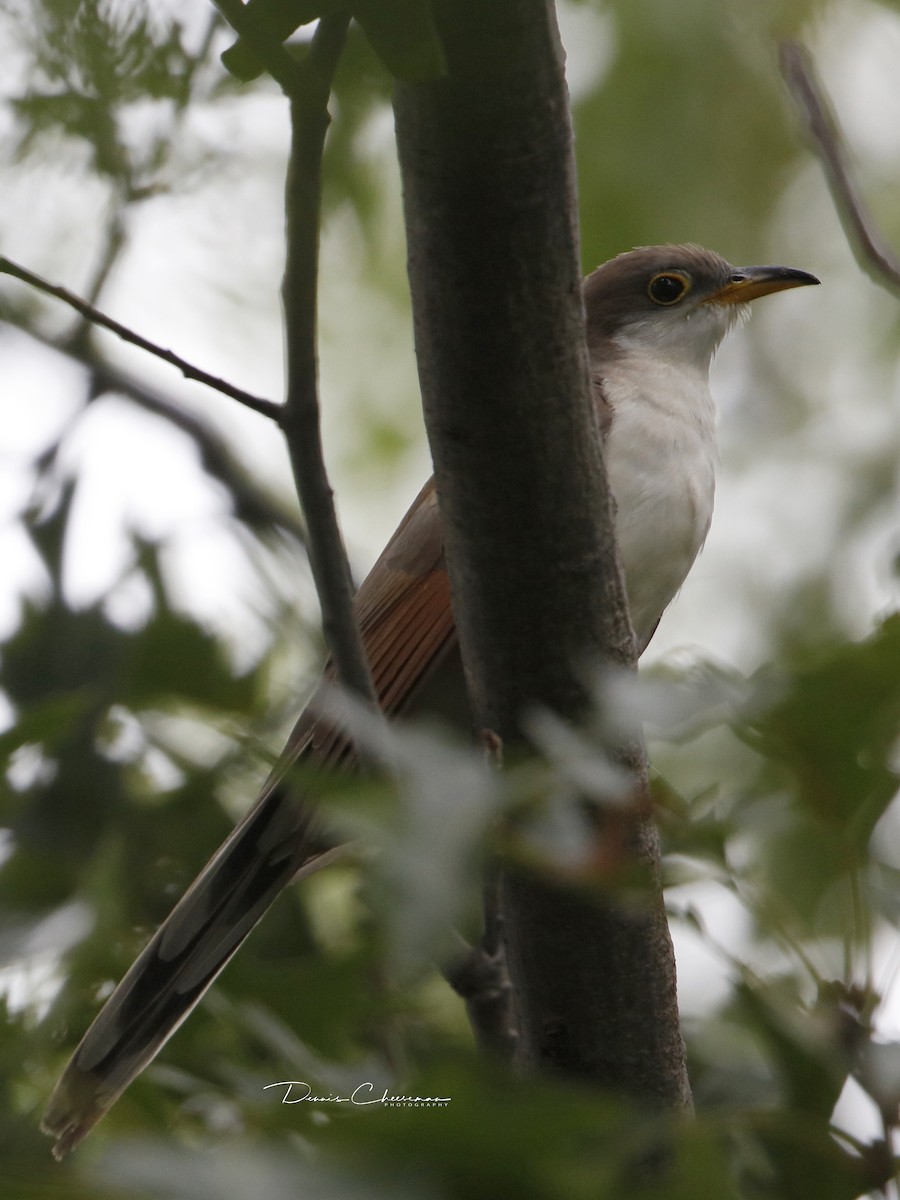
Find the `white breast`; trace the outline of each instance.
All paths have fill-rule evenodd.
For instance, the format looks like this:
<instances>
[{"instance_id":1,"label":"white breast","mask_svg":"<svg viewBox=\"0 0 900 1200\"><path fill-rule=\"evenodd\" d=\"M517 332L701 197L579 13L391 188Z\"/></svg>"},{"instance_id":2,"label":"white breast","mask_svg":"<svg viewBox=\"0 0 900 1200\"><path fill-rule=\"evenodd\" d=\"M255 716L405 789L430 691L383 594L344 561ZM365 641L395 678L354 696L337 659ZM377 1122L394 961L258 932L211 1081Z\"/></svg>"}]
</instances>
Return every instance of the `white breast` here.
<instances>
[{"instance_id":1,"label":"white breast","mask_svg":"<svg viewBox=\"0 0 900 1200\"><path fill-rule=\"evenodd\" d=\"M664 362L656 356L640 355L640 361L630 355L611 363L604 372L603 387L614 411L605 450L610 485L616 504L616 532L622 559L632 621L640 650L646 646L663 612L679 590L707 536L713 510L717 454L714 404L709 389L707 371L696 364Z\"/></svg>"}]
</instances>

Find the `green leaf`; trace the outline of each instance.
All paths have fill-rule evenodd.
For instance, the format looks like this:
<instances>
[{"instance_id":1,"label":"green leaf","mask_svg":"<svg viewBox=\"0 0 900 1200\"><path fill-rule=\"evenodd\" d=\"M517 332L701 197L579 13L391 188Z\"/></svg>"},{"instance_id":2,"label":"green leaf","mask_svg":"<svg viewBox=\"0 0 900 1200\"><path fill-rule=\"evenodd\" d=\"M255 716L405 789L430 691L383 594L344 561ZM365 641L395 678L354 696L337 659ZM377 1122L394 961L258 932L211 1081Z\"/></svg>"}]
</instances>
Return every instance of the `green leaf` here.
<instances>
[{"instance_id":1,"label":"green leaf","mask_svg":"<svg viewBox=\"0 0 900 1200\"><path fill-rule=\"evenodd\" d=\"M163 611L156 615L136 640L127 700L135 708L151 705L173 696L221 711L234 710L245 711L252 703L256 690L252 675L235 677L220 642L195 622L171 611Z\"/></svg>"},{"instance_id":2,"label":"green leaf","mask_svg":"<svg viewBox=\"0 0 900 1200\"><path fill-rule=\"evenodd\" d=\"M246 7L248 12L267 33L280 42L284 42L300 27L344 6L340 0L250 0ZM243 38L239 38L237 42L221 54L222 65L235 77L246 82L253 80L263 73L265 68Z\"/></svg>"},{"instance_id":3,"label":"green leaf","mask_svg":"<svg viewBox=\"0 0 900 1200\"><path fill-rule=\"evenodd\" d=\"M823 1005L816 1012L805 1012L775 984L768 986L753 986L744 981L737 986L735 998L740 1014L764 1044L781 1078L789 1107L796 1112L804 1112L828 1121L849 1074L850 1065L839 1038L839 1026L834 1012Z\"/></svg>"},{"instance_id":4,"label":"green leaf","mask_svg":"<svg viewBox=\"0 0 900 1200\"><path fill-rule=\"evenodd\" d=\"M827 1123L808 1119L803 1113L761 1114L756 1121L756 1132L768 1158L773 1176L761 1181L764 1190L750 1193L786 1200L851 1200L881 1189L892 1177L894 1166L882 1143L872 1142L864 1155L849 1152L835 1140Z\"/></svg>"},{"instance_id":5,"label":"green leaf","mask_svg":"<svg viewBox=\"0 0 900 1200\"><path fill-rule=\"evenodd\" d=\"M900 722L900 614L890 618L865 642L841 645L801 667L792 678L787 694L768 709L757 725L766 750L789 767L797 782L801 803L812 817L829 825L859 849L864 849L874 827L897 791L898 777L889 760Z\"/></svg>"},{"instance_id":6,"label":"green leaf","mask_svg":"<svg viewBox=\"0 0 900 1200\"><path fill-rule=\"evenodd\" d=\"M354 0L352 11L376 53L386 67L396 78L409 82L418 82L438 78L447 73L446 62L432 12L431 0Z\"/></svg>"},{"instance_id":7,"label":"green leaf","mask_svg":"<svg viewBox=\"0 0 900 1200\"><path fill-rule=\"evenodd\" d=\"M495 1065L455 1056L418 1064L411 1077L389 1091L408 1096L450 1098L446 1107L387 1106L375 1103L365 1109L350 1105L332 1106L332 1120L322 1131L322 1144L341 1162L370 1178L392 1178L395 1184L405 1177L434 1180L440 1196L474 1198L508 1196L526 1200L609 1200L632 1194L622 1183L646 1156L658 1148L659 1127L648 1121L639 1121L628 1102L547 1080L521 1079Z\"/></svg>"}]
</instances>

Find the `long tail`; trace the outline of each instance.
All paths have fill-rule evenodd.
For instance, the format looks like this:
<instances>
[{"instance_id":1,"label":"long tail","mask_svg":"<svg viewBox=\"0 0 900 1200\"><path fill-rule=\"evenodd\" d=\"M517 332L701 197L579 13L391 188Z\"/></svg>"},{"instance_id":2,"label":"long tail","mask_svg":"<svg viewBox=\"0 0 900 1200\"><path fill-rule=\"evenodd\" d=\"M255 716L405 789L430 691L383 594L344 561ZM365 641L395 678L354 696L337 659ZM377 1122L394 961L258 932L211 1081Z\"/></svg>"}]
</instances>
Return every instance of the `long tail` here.
<instances>
[{"instance_id":1,"label":"long tail","mask_svg":"<svg viewBox=\"0 0 900 1200\"><path fill-rule=\"evenodd\" d=\"M315 847L310 806L298 801L281 781L264 794L211 859L125 975L81 1041L50 1098L41 1129L57 1139L52 1152L58 1160L75 1148L134 1078L149 1063L198 1002L282 890L299 874L309 873L334 856Z\"/></svg>"},{"instance_id":2,"label":"long tail","mask_svg":"<svg viewBox=\"0 0 900 1200\"><path fill-rule=\"evenodd\" d=\"M298 721L282 757L256 804L202 871L120 983L80 1043L50 1099L41 1127L57 1140L53 1153L60 1159L78 1144L126 1087L151 1060L187 1016L279 894L293 879L322 867L340 851L320 851L314 826L315 805L292 788L286 773L299 757L333 769L351 767L356 753L342 725L324 715L334 674L327 666L319 687ZM402 712L443 663L455 663L454 676L462 681L462 665L455 657L456 637L434 480L427 482L357 594L355 606L380 705L389 716Z\"/></svg>"}]
</instances>

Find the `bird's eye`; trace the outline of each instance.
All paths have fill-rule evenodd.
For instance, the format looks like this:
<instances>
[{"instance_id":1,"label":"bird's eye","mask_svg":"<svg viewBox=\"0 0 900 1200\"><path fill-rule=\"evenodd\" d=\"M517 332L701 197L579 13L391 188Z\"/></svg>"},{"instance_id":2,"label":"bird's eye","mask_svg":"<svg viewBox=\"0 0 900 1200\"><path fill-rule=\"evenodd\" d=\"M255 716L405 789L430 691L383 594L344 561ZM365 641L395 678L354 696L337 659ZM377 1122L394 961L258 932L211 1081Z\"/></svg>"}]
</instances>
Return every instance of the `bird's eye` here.
<instances>
[{"instance_id":1,"label":"bird's eye","mask_svg":"<svg viewBox=\"0 0 900 1200\"><path fill-rule=\"evenodd\" d=\"M679 273L663 272L655 275L650 281L647 288L647 293L651 300L660 305L667 306L674 304L687 292L691 284L687 277Z\"/></svg>"}]
</instances>

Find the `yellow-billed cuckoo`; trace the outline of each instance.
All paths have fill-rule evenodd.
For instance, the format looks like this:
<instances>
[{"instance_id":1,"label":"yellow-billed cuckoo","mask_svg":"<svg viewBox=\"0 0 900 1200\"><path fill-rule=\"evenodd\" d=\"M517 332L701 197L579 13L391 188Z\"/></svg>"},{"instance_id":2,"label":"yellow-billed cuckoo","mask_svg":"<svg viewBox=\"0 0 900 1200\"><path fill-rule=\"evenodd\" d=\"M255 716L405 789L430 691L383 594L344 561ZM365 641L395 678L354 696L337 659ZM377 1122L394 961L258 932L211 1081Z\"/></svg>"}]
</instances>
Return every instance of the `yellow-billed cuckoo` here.
<instances>
[{"instance_id":1,"label":"yellow-billed cuckoo","mask_svg":"<svg viewBox=\"0 0 900 1200\"><path fill-rule=\"evenodd\" d=\"M630 612L640 651L646 647L664 610L680 588L707 535L712 514L717 460L714 405L708 386L709 365L716 348L755 297L819 281L800 269L766 266L735 268L717 255L690 244L639 248L612 259L587 277L584 288L588 343ZM58 1139L54 1151L59 1158L74 1147L175 1031L285 886L317 866L322 858L314 831L311 797L290 789L284 766L307 754L332 765L353 759L354 750L346 736L320 714L313 698L298 720L282 759L250 811L206 866L122 980L78 1046L50 1101L42 1127ZM354 603L380 704L391 715L407 710L443 663L461 672L434 480L425 485L360 589Z\"/></svg>"}]
</instances>

